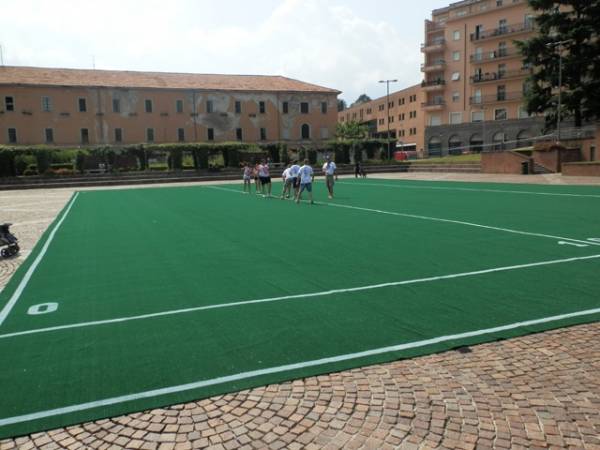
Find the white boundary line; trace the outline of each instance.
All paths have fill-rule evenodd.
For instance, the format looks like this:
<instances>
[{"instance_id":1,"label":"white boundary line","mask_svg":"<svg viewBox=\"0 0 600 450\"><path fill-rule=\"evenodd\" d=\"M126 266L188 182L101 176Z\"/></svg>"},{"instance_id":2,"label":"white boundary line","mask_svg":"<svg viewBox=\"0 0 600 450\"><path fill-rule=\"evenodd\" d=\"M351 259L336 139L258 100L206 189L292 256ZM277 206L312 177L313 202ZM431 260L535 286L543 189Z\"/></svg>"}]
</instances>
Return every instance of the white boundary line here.
<instances>
[{"instance_id":1,"label":"white boundary line","mask_svg":"<svg viewBox=\"0 0 600 450\"><path fill-rule=\"evenodd\" d=\"M0 426L4 426L96 408L165 395L183 392L231 382L244 380L261 376L318 366L411 349L418 348L445 342L490 334L503 331L562 320L570 318L591 315L600 313L600 307L576 312L508 324L496 327L448 335L412 342L329 357L250 371L184 384L145 391L58 408L10 417L0 419Z\"/></svg>"},{"instance_id":2,"label":"white boundary line","mask_svg":"<svg viewBox=\"0 0 600 450\"><path fill-rule=\"evenodd\" d=\"M502 190L498 189L484 189L466 188L452 187L430 186L422 186L407 184L398 185L382 183L365 183L361 182L357 183L351 183L340 181L335 184L351 185L354 186L364 186L379 187L379 186L395 188L420 189L441 190L471 191L478 192L493 192L498 193L521 194L533 195L552 196L581 197L600 198L600 195L588 194L557 193L555 193L528 191Z\"/></svg>"},{"instance_id":3,"label":"white boundary line","mask_svg":"<svg viewBox=\"0 0 600 450\"><path fill-rule=\"evenodd\" d=\"M79 328L125 322L201 311L250 305L305 298L328 296L343 293L347 293L371 290L397 286L414 284L473 276L520 269L589 260L600 259L600 254L570 258L494 268L475 271L408 280L392 282L348 288L284 296L239 301L173 310L134 316L64 325L51 327L28 330L0 335L0 339L6 339L21 336L70 329Z\"/></svg>"},{"instance_id":4,"label":"white boundary line","mask_svg":"<svg viewBox=\"0 0 600 450\"><path fill-rule=\"evenodd\" d=\"M57 223L53 229L41 250L29 268L17 287L10 299L0 313L0 327L20 297L34 272L44 256L57 231L65 219L78 196L80 192L76 192L72 198L60 220Z\"/></svg>"},{"instance_id":5,"label":"white boundary line","mask_svg":"<svg viewBox=\"0 0 600 450\"><path fill-rule=\"evenodd\" d=\"M600 246L600 243L595 242L559 236L550 235L517 230L507 228L497 227L462 221L435 217L411 214L354 206L328 202L327 203L315 201L315 204L363 211L409 218L456 224L516 234L567 241L594 246ZM213 186L204 186L207 188L235 193L242 193L244 192L235 190Z\"/></svg>"}]
</instances>

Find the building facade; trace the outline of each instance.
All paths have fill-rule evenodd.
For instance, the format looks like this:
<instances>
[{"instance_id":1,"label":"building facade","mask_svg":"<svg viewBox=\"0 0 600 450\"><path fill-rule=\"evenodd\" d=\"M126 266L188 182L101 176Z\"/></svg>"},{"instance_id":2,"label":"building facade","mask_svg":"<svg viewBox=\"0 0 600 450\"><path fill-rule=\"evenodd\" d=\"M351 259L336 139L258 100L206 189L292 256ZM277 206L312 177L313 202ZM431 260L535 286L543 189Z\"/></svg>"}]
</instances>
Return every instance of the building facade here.
<instances>
[{"instance_id":1,"label":"building facade","mask_svg":"<svg viewBox=\"0 0 600 450\"><path fill-rule=\"evenodd\" d=\"M424 100L422 88L419 84L389 94L389 106L387 96L353 106L338 113L338 119L340 123L355 121L368 126L370 137L386 137L389 125L390 138L397 140L396 149L401 150L422 152L424 148L424 116L420 105Z\"/></svg>"},{"instance_id":2,"label":"building facade","mask_svg":"<svg viewBox=\"0 0 600 450\"><path fill-rule=\"evenodd\" d=\"M319 146L321 142L334 137L337 118L337 96L339 91L279 76L229 75L214 75L41 68L28 67L0 67L0 144L13 145L121 145L141 143L208 142L240 141L254 143L286 142L293 146Z\"/></svg>"},{"instance_id":3,"label":"building facade","mask_svg":"<svg viewBox=\"0 0 600 450\"><path fill-rule=\"evenodd\" d=\"M425 145L430 155L458 152L466 148L477 151L486 148L506 148L528 143L532 137L540 134L543 127L543 119L529 117L523 104L530 68L524 66L522 58L514 42L518 40L526 40L536 32L533 13L525 0L465 0L433 11L431 20L425 21L425 39L422 47L424 62L421 68L424 78L422 85L425 92L425 100L422 105L425 117Z\"/></svg>"}]
</instances>

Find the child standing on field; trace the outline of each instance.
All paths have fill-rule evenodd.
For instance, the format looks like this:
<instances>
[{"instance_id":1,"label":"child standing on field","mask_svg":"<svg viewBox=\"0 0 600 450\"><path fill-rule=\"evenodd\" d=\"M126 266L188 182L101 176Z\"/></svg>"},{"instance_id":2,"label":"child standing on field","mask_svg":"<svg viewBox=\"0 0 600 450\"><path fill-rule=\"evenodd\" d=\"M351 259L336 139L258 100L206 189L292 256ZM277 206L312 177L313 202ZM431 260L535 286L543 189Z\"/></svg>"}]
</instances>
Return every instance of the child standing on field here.
<instances>
[{"instance_id":1,"label":"child standing on field","mask_svg":"<svg viewBox=\"0 0 600 450\"><path fill-rule=\"evenodd\" d=\"M251 190L252 170L248 163L244 163L243 176L243 189L244 193L246 193L250 194Z\"/></svg>"}]
</instances>

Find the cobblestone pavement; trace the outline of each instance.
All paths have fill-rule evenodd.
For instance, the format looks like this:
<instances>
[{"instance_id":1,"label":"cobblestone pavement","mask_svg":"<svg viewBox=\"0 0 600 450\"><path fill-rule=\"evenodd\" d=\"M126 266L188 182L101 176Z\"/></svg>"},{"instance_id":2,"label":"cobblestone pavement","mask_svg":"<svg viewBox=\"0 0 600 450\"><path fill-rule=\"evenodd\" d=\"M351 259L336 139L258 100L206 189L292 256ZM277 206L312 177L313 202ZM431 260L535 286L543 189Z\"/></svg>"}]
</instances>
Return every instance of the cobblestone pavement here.
<instances>
[{"instance_id":1,"label":"cobblestone pavement","mask_svg":"<svg viewBox=\"0 0 600 450\"><path fill-rule=\"evenodd\" d=\"M198 401L1 441L0 450L25 449L186 449L211 447L216 449L289 448L365 449L394 448L582 448L600 450L600 322L557 330L455 351L282 383ZM5 284L46 228L70 197L71 189L0 192L0 220L12 221L23 248L22 256L0 262L0 289ZM510 181L488 177L485 181ZM417 179L412 173L404 179Z\"/></svg>"}]
</instances>

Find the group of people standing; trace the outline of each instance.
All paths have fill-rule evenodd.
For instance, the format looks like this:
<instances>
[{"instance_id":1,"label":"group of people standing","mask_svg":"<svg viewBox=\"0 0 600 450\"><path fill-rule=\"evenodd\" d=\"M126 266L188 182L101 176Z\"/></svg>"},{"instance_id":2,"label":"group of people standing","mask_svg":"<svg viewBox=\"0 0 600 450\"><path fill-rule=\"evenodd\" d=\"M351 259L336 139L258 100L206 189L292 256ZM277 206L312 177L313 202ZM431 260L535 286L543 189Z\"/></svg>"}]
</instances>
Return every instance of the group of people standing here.
<instances>
[{"instance_id":1,"label":"group of people standing","mask_svg":"<svg viewBox=\"0 0 600 450\"><path fill-rule=\"evenodd\" d=\"M291 197L292 189L294 193L294 200L299 204L304 190L308 193L310 204L314 204L312 186L314 179L314 172L307 159L305 159L302 166L299 165L299 161L295 160L292 163L288 164L282 174L283 186L282 193L280 199L286 199ZM246 162L243 171L244 193L251 193L251 183L254 178L255 184L256 194L262 195L266 197L271 197L271 182L269 160L264 160L252 167ZM322 169L325 176L329 199L333 199L335 177L337 178L336 172L337 167L328 155Z\"/></svg>"}]
</instances>

